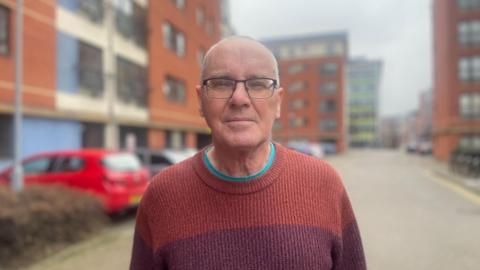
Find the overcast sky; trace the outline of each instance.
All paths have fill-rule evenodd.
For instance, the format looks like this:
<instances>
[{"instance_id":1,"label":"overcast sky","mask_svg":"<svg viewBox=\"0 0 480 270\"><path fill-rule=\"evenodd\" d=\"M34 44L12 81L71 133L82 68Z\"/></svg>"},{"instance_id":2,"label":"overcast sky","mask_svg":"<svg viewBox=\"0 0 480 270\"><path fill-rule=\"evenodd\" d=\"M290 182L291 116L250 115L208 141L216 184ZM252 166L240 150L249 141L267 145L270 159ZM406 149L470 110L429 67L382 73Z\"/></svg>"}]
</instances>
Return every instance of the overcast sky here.
<instances>
[{"instance_id":1,"label":"overcast sky","mask_svg":"<svg viewBox=\"0 0 480 270\"><path fill-rule=\"evenodd\" d=\"M337 31L347 31L349 37L350 57L364 56L368 58L382 60L384 64L383 75L380 92L380 112L381 116L400 114L416 109L418 102L418 94L432 87L431 8L431 0L274 0L230 0L231 23L238 34L251 36L258 39L276 37Z\"/></svg>"}]
</instances>

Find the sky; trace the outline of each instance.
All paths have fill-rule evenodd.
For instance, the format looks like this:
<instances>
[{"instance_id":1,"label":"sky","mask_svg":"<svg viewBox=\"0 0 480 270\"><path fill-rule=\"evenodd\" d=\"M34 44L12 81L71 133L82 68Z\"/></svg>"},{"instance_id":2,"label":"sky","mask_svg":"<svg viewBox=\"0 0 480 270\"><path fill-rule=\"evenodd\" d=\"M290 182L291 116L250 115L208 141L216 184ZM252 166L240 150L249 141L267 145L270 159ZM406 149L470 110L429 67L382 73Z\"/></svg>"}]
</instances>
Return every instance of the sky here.
<instances>
[{"instance_id":1,"label":"sky","mask_svg":"<svg viewBox=\"0 0 480 270\"><path fill-rule=\"evenodd\" d=\"M237 34L250 36L254 38L261 39L308 34L314 34L341 31L347 31L349 39L349 57L364 57L374 60L382 60L384 65L380 90L380 116L402 115L417 109L419 93L432 88L432 65L431 0L283 0L230 0L230 13L231 23Z\"/></svg>"}]
</instances>

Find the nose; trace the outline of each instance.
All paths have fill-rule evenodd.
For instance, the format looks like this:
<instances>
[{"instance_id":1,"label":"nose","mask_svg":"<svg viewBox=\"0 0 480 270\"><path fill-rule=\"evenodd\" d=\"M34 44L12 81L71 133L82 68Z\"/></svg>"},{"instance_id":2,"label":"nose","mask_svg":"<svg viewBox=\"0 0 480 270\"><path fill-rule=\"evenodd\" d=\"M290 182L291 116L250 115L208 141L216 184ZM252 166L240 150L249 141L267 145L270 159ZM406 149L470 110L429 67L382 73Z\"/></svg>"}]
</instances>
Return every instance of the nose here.
<instances>
[{"instance_id":1,"label":"nose","mask_svg":"<svg viewBox=\"0 0 480 270\"><path fill-rule=\"evenodd\" d=\"M235 88L230 99L230 103L233 105L237 105L241 106L250 103L250 98L248 94L248 92L245 86L245 82L240 81L236 83Z\"/></svg>"}]
</instances>

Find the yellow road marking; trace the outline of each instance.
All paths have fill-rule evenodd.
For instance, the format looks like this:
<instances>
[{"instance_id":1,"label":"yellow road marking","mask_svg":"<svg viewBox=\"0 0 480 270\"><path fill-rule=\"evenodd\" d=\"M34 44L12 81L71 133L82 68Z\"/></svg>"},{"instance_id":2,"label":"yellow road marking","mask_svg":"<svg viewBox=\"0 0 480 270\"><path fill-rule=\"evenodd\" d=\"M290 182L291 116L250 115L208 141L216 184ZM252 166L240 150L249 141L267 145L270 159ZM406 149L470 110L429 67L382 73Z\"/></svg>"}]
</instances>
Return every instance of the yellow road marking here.
<instances>
[{"instance_id":1,"label":"yellow road marking","mask_svg":"<svg viewBox=\"0 0 480 270\"><path fill-rule=\"evenodd\" d=\"M440 176L435 175L431 172L425 169L424 170L424 174L431 180L453 191L464 198L465 199L475 204L480 205L480 196L473 192L465 188L459 184L452 182L452 181Z\"/></svg>"}]
</instances>

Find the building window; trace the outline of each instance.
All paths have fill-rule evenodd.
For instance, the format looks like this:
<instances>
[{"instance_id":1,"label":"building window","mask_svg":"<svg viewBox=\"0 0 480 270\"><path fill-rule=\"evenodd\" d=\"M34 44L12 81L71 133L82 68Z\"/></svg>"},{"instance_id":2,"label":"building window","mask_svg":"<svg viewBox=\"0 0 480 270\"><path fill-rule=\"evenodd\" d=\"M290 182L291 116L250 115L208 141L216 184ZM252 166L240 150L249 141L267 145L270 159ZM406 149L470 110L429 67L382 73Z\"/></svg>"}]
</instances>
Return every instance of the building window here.
<instances>
[{"instance_id":1,"label":"building window","mask_svg":"<svg viewBox=\"0 0 480 270\"><path fill-rule=\"evenodd\" d=\"M480 150L480 134L477 134L473 135L465 135L460 138L459 144L459 148L463 150Z\"/></svg>"},{"instance_id":2,"label":"building window","mask_svg":"<svg viewBox=\"0 0 480 270\"><path fill-rule=\"evenodd\" d=\"M290 92L295 92L305 90L307 86L307 83L304 81L296 81L290 84L289 83L287 90Z\"/></svg>"},{"instance_id":3,"label":"building window","mask_svg":"<svg viewBox=\"0 0 480 270\"><path fill-rule=\"evenodd\" d=\"M78 57L79 69L79 85L82 91L86 92L90 95L97 97L103 95L103 86L104 82L103 73L103 58L101 49L85 43L83 42L79 42L79 53Z\"/></svg>"},{"instance_id":4,"label":"building window","mask_svg":"<svg viewBox=\"0 0 480 270\"><path fill-rule=\"evenodd\" d=\"M132 103L141 107L146 107L148 100L148 92L147 83L146 72L145 68L127 60L121 57L117 57L117 80L118 98L126 103Z\"/></svg>"},{"instance_id":5,"label":"building window","mask_svg":"<svg viewBox=\"0 0 480 270\"><path fill-rule=\"evenodd\" d=\"M183 10L185 9L186 1L187 0L171 0L172 2L178 9Z\"/></svg>"},{"instance_id":6,"label":"building window","mask_svg":"<svg viewBox=\"0 0 480 270\"><path fill-rule=\"evenodd\" d=\"M289 122L291 128L292 127L302 127L306 126L308 121L307 120L305 117L298 117L294 118L291 118Z\"/></svg>"},{"instance_id":7,"label":"building window","mask_svg":"<svg viewBox=\"0 0 480 270\"><path fill-rule=\"evenodd\" d=\"M297 64L294 64L289 66L288 69L288 74L296 74L305 71L308 67L308 65L306 64L301 63Z\"/></svg>"},{"instance_id":8,"label":"building window","mask_svg":"<svg viewBox=\"0 0 480 270\"><path fill-rule=\"evenodd\" d=\"M337 110L336 103L334 100L323 100L325 101L321 101L319 108L319 112L327 113L331 113L336 111Z\"/></svg>"},{"instance_id":9,"label":"building window","mask_svg":"<svg viewBox=\"0 0 480 270\"><path fill-rule=\"evenodd\" d=\"M2 132L0 132L0 163L1 165L2 161L11 159L13 154L13 150L12 146L14 141L13 138L13 121L11 116L10 115L6 115L0 114L0 130L2 130Z\"/></svg>"},{"instance_id":10,"label":"building window","mask_svg":"<svg viewBox=\"0 0 480 270\"><path fill-rule=\"evenodd\" d=\"M196 19L197 25L202 26L204 24L205 20L205 10L202 6L198 6L196 10Z\"/></svg>"},{"instance_id":11,"label":"building window","mask_svg":"<svg viewBox=\"0 0 480 270\"><path fill-rule=\"evenodd\" d=\"M103 21L104 14L104 10L103 1L101 0L77 0L78 6L78 12L88 18L92 21L96 23L99 23Z\"/></svg>"},{"instance_id":12,"label":"building window","mask_svg":"<svg viewBox=\"0 0 480 270\"><path fill-rule=\"evenodd\" d=\"M167 76L164 86L164 93L167 100L173 102L184 103L186 99L186 87L184 82L171 76Z\"/></svg>"},{"instance_id":13,"label":"building window","mask_svg":"<svg viewBox=\"0 0 480 270\"><path fill-rule=\"evenodd\" d=\"M457 5L459 9L463 10L480 9L480 0L457 0Z\"/></svg>"},{"instance_id":14,"label":"building window","mask_svg":"<svg viewBox=\"0 0 480 270\"><path fill-rule=\"evenodd\" d=\"M116 23L116 28L119 33L125 38L134 40L136 44L142 47L146 47L146 10L135 2L131 0L116 2L116 17L115 15Z\"/></svg>"},{"instance_id":15,"label":"building window","mask_svg":"<svg viewBox=\"0 0 480 270\"><path fill-rule=\"evenodd\" d=\"M328 132L336 131L337 129L337 121L334 119L324 119L319 121L319 127L321 131Z\"/></svg>"},{"instance_id":16,"label":"building window","mask_svg":"<svg viewBox=\"0 0 480 270\"><path fill-rule=\"evenodd\" d=\"M480 20L473 20L471 21L463 21L459 23L458 24L457 29L458 41L461 45L465 46L474 45L480 45Z\"/></svg>"},{"instance_id":17,"label":"building window","mask_svg":"<svg viewBox=\"0 0 480 270\"><path fill-rule=\"evenodd\" d=\"M302 99L296 99L292 101L290 101L289 105L289 109L290 109L294 110L303 108L307 107L308 102L306 100Z\"/></svg>"},{"instance_id":18,"label":"building window","mask_svg":"<svg viewBox=\"0 0 480 270\"><path fill-rule=\"evenodd\" d=\"M180 31L167 22L166 21L163 25L163 29L164 45L171 50L176 52L176 53L179 57L183 57L185 54L186 43L184 34Z\"/></svg>"},{"instance_id":19,"label":"building window","mask_svg":"<svg viewBox=\"0 0 480 270\"><path fill-rule=\"evenodd\" d=\"M10 16L9 11L6 7L2 6L0 6L0 55L7 55L9 52L9 24L9 20Z\"/></svg>"},{"instance_id":20,"label":"building window","mask_svg":"<svg viewBox=\"0 0 480 270\"><path fill-rule=\"evenodd\" d=\"M338 86L336 82L328 82L320 85L320 94L327 95L333 94L337 92L337 90Z\"/></svg>"},{"instance_id":21,"label":"building window","mask_svg":"<svg viewBox=\"0 0 480 270\"><path fill-rule=\"evenodd\" d=\"M459 80L464 81L479 81L480 79L480 56L474 56L472 57L464 57L460 59L459 58L458 67L458 76Z\"/></svg>"},{"instance_id":22,"label":"building window","mask_svg":"<svg viewBox=\"0 0 480 270\"><path fill-rule=\"evenodd\" d=\"M325 63L320 66L320 73L324 75L333 75L337 73L338 71L338 64L336 63Z\"/></svg>"},{"instance_id":23,"label":"building window","mask_svg":"<svg viewBox=\"0 0 480 270\"><path fill-rule=\"evenodd\" d=\"M459 112L461 116L461 117L469 119L470 118L476 118L474 119L480 118L480 93L466 93L459 96Z\"/></svg>"}]
</instances>

